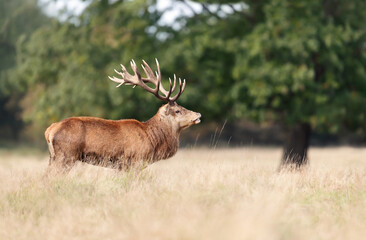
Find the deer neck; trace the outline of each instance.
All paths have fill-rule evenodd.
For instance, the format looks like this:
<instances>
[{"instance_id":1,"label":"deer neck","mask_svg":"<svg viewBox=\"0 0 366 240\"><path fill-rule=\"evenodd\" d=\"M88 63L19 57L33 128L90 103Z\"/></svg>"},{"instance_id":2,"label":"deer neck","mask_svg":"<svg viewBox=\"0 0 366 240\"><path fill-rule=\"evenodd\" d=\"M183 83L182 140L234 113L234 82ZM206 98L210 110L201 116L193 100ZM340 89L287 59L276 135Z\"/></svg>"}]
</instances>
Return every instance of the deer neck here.
<instances>
[{"instance_id":1,"label":"deer neck","mask_svg":"<svg viewBox=\"0 0 366 240\"><path fill-rule=\"evenodd\" d=\"M163 159L168 158L172 156L177 152L179 144L179 137L180 133L179 129L174 128L173 124L167 119L163 117L158 113L156 115L145 123L147 132L151 143L155 150L155 154L158 155L154 157L157 159Z\"/></svg>"}]
</instances>

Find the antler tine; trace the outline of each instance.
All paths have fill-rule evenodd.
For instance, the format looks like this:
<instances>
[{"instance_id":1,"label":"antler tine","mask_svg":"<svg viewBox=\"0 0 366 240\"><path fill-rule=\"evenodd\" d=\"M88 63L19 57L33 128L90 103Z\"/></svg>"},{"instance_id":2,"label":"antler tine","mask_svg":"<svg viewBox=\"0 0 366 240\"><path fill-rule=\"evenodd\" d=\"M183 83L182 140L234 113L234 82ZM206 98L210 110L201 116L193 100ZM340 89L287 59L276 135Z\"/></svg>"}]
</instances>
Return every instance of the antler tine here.
<instances>
[{"instance_id":1,"label":"antler tine","mask_svg":"<svg viewBox=\"0 0 366 240\"><path fill-rule=\"evenodd\" d=\"M115 82L120 83L115 87L119 87L125 82L121 82L115 79L118 79L114 77L113 78L109 76L108 77L109 79Z\"/></svg>"},{"instance_id":2,"label":"antler tine","mask_svg":"<svg viewBox=\"0 0 366 240\"><path fill-rule=\"evenodd\" d=\"M130 74L129 74L125 66L121 64L120 63L122 71L123 72L118 72L115 68L115 72L121 75L123 79L119 79L124 82L122 83L121 81L121 84L116 87L118 87L125 83L125 85L133 85L134 88L137 85L129 83L124 80L124 79L126 75L128 79L129 78L134 77Z\"/></svg>"},{"instance_id":3,"label":"antler tine","mask_svg":"<svg viewBox=\"0 0 366 240\"><path fill-rule=\"evenodd\" d=\"M172 86L172 82L170 78L169 79L169 91L167 97L166 95L167 99L170 99L170 96L174 90L173 90Z\"/></svg>"},{"instance_id":4,"label":"antler tine","mask_svg":"<svg viewBox=\"0 0 366 240\"><path fill-rule=\"evenodd\" d=\"M177 79L175 73L174 75L174 79L173 83L172 92L174 92L176 87L176 81Z\"/></svg>"},{"instance_id":5,"label":"antler tine","mask_svg":"<svg viewBox=\"0 0 366 240\"><path fill-rule=\"evenodd\" d=\"M135 74L137 74L139 80L141 80L141 75L134 60L132 59L130 62L131 67Z\"/></svg>"},{"instance_id":6,"label":"antler tine","mask_svg":"<svg viewBox=\"0 0 366 240\"><path fill-rule=\"evenodd\" d=\"M127 72L127 70L124 65L120 64L123 71L123 72ZM116 70L115 69L115 71L116 71Z\"/></svg>"},{"instance_id":7,"label":"antler tine","mask_svg":"<svg viewBox=\"0 0 366 240\"><path fill-rule=\"evenodd\" d=\"M126 82L122 79L116 78L117 77L112 77L108 76L109 79L115 82L120 83L115 87L118 87L125 83ZM115 72L123 77L124 77L124 74L123 73L118 71L115 69L114 70Z\"/></svg>"},{"instance_id":8,"label":"antler tine","mask_svg":"<svg viewBox=\"0 0 366 240\"><path fill-rule=\"evenodd\" d=\"M156 57L155 59L157 67L158 73L156 73L158 81L161 81L161 75L160 66L158 61Z\"/></svg>"},{"instance_id":9,"label":"antler tine","mask_svg":"<svg viewBox=\"0 0 366 240\"><path fill-rule=\"evenodd\" d=\"M143 60L142 59L144 66L145 64L145 67L142 65L144 71L149 80L154 77L154 74L149 65ZM145 68L146 66L146 70ZM151 82L150 80L149 82Z\"/></svg>"},{"instance_id":10,"label":"antler tine","mask_svg":"<svg viewBox=\"0 0 366 240\"><path fill-rule=\"evenodd\" d=\"M183 85L181 80L179 77L179 91L174 97L170 98L169 97L169 101L173 102L177 101L177 100L183 92L185 88L186 84L185 78L183 81Z\"/></svg>"},{"instance_id":11,"label":"antler tine","mask_svg":"<svg viewBox=\"0 0 366 240\"><path fill-rule=\"evenodd\" d=\"M171 94L169 89L169 92L164 88L162 83L161 82L161 74L160 65L156 57L155 60L157 67L157 72L155 72L156 77L156 81L160 84L160 91L164 94L167 99L169 99L170 94Z\"/></svg>"},{"instance_id":12,"label":"antler tine","mask_svg":"<svg viewBox=\"0 0 366 240\"><path fill-rule=\"evenodd\" d=\"M143 60L143 65L141 65L147 77L148 78L142 78L143 81L146 82L152 83L160 86L157 88L156 89L161 91L165 96L168 100L168 92L163 86L161 82L161 74L159 62L158 62L156 58L157 69L158 71L154 73L153 71L147 63Z\"/></svg>"}]
</instances>

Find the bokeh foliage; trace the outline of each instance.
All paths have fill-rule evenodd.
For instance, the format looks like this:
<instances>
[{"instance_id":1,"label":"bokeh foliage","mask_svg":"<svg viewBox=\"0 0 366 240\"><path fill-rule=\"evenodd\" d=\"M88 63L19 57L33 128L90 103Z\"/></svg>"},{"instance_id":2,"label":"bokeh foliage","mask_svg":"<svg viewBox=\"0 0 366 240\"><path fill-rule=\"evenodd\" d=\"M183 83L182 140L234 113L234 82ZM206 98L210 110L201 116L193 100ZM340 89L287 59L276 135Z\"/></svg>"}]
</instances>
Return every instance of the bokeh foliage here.
<instances>
[{"instance_id":1,"label":"bokeh foliage","mask_svg":"<svg viewBox=\"0 0 366 240\"><path fill-rule=\"evenodd\" d=\"M0 138L4 138L12 137L17 140L23 125L22 116L22 110L19 105L19 103L27 89L23 85L22 81L19 81L17 60L18 54L17 44L21 41L26 41L33 32L38 28L46 24L48 19L37 5L35 0L11 0L13 1L0 0Z\"/></svg>"},{"instance_id":2,"label":"bokeh foliage","mask_svg":"<svg viewBox=\"0 0 366 240\"><path fill-rule=\"evenodd\" d=\"M366 129L366 51L366 2L361 0L340 1L336 0L269 0L261 1L249 0L244 3L237 1L194 1L202 6L200 11L193 9L190 15L179 16L174 27L161 24L159 21L165 12L157 9L155 0L118 1L94 0L81 15L65 21L54 19L35 31L29 39L24 37L18 39L16 77L14 81L25 94L22 105L24 119L43 128L52 122L74 115L89 115L115 119L124 118L137 118L144 121L155 113L161 102L141 89L126 86L116 89L116 84L108 80L107 76L114 74L113 68L119 69L119 63L126 65L132 57L139 64L143 58L154 68L154 57L159 59L164 80L175 75L188 79L187 89L178 102L188 108L201 112L205 121L235 120L244 118L261 122L276 121L288 126L299 122L311 124L314 129L335 133L346 127L362 134ZM183 0L179 0L175 4L188 4Z\"/></svg>"},{"instance_id":3,"label":"bokeh foliage","mask_svg":"<svg viewBox=\"0 0 366 240\"><path fill-rule=\"evenodd\" d=\"M146 98L153 98L140 91L133 91L125 87L122 94L121 89L114 89L115 85L108 80L107 76L113 74L113 68L119 68L119 63L127 63L132 56L137 59L144 58L148 60L154 59L150 57L157 47L154 43L155 39L145 33L146 28L156 21L156 14L150 14L146 9L153 3L138 1L124 3L120 2L105 6L103 1L94 1L80 17L79 24L68 22L56 22L35 32L30 40L21 45L20 70L30 90L28 95L29 99L27 109L34 108L28 113L29 120L45 125L69 116L78 115L89 115L113 118L119 118L123 116L140 117L153 114L151 107L142 109L142 105L146 103Z\"/></svg>"},{"instance_id":4,"label":"bokeh foliage","mask_svg":"<svg viewBox=\"0 0 366 240\"><path fill-rule=\"evenodd\" d=\"M263 6L264 18L240 43L240 52L237 56L236 66L234 70L234 75L237 80L235 92L238 97L235 114L239 116L247 115L259 120L268 119L268 116L279 120L287 125L302 122L326 131L337 132L341 126L364 132L366 120L366 109L362 107L366 104L366 44L366 24L366 1L295 1L279 0L269 2Z\"/></svg>"},{"instance_id":5,"label":"bokeh foliage","mask_svg":"<svg viewBox=\"0 0 366 240\"><path fill-rule=\"evenodd\" d=\"M16 65L17 51L16 46L19 39L28 37L35 29L45 24L47 20L46 16L42 13L40 8L36 4L36 0L15 0L9 1L1 0L0 3L0 73L0 99L10 95L11 95L12 91L19 89L18 82L14 80L16 72Z\"/></svg>"}]
</instances>

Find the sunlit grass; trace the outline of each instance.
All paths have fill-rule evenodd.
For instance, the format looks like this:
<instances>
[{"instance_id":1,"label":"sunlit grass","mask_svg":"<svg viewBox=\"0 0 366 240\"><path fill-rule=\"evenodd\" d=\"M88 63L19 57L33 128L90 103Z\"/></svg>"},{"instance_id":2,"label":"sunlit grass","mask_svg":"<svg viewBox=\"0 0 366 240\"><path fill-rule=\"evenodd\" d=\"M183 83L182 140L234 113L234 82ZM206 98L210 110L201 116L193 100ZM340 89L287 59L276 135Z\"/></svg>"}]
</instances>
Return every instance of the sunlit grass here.
<instances>
[{"instance_id":1,"label":"sunlit grass","mask_svg":"<svg viewBox=\"0 0 366 240\"><path fill-rule=\"evenodd\" d=\"M141 171L119 172L80 164L66 176L46 175L47 155L19 153L0 151L0 239L363 239L366 234L366 163L364 159L366 149L340 148L312 149L310 153L310 167L300 173L288 172L276 172L282 151L277 148L240 148L236 149L191 149L180 150L174 158L156 163Z\"/></svg>"}]
</instances>

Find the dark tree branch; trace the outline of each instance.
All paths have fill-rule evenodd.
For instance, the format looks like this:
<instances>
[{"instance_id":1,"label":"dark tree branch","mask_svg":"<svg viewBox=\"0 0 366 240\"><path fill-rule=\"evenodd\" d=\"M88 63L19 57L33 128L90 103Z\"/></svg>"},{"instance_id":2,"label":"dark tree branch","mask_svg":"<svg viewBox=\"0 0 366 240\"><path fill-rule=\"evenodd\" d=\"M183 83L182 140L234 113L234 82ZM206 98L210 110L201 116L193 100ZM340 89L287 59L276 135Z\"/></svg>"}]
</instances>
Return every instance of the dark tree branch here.
<instances>
[{"instance_id":1,"label":"dark tree branch","mask_svg":"<svg viewBox=\"0 0 366 240\"><path fill-rule=\"evenodd\" d=\"M217 13L213 12L209 9L208 5L204 3L201 3L201 5L204 11L206 11L210 15L218 19L222 19L221 18ZM199 16L200 14L201 13L197 13L191 5L185 0L177 0L177 1L182 3L187 7L189 8L193 15L193 17ZM220 7L222 5L219 5L219 9Z\"/></svg>"},{"instance_id":2,"label":"dark tree branch","mask_svg":"<svg viewBox=\"0 0 366 240\"><path fill-rule=\"evenodd\" d=\"M193 15L193 16L197 16L198 14L190 4L189 4L184 0L177 0L177 1L182 3L187 7L189 8Z\"/></svg>"},{"instance_id":3,"label":"dark tree branch","mask_svg":"<svg viewBox=\"0 0 366 240\"><path fill-rule=\"evenodd\" d=\"M253 25L257 24L256 23L256 20L254 16L243 11L240 11L236 10L232 4L228 4L228 5L232 10L234 12L241 15L242 16L249 22Z\"/></svg>"},{"instance_id":4,"label":"dark tree branch","mask_svg":"<svg viewBox=\"0 0 366 240\"><path fill-rule=\"evenodd\" d=\"M210 15L215 17L219 19L220 19L222 18L218 16L217 13L212 12L207 5L208 4L202 3L201 5L205 11L209 13Z\"/></svg>"}]
</instances>

